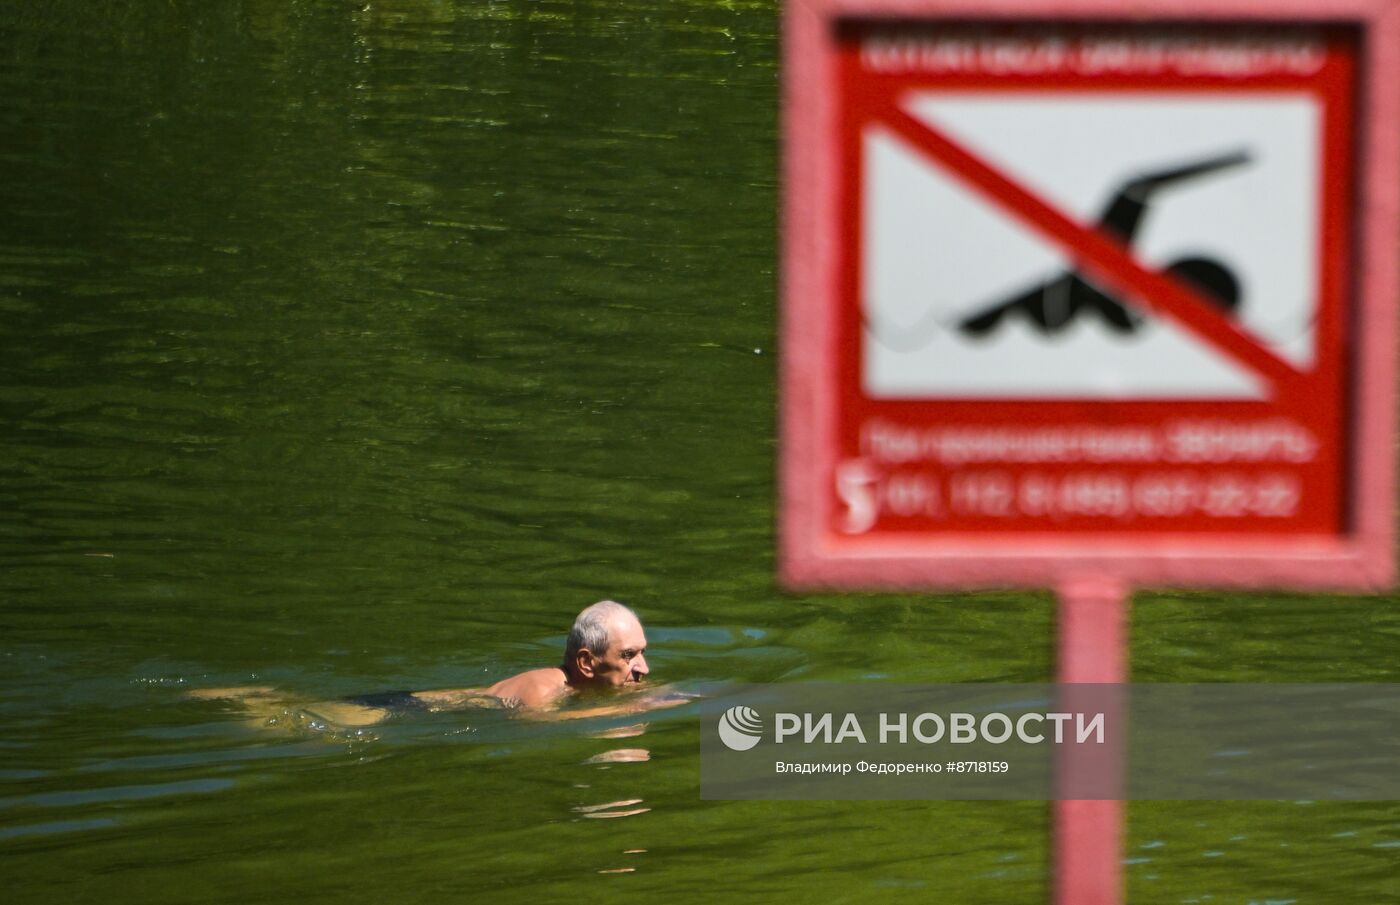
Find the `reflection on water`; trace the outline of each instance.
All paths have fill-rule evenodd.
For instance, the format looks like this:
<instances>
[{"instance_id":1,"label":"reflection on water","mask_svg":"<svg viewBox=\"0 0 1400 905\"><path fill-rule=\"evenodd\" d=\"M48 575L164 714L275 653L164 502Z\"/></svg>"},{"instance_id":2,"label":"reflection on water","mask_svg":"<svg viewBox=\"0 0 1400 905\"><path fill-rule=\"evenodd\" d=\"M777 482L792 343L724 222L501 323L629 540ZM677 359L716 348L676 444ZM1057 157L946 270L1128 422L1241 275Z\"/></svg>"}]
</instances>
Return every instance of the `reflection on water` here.
<instances>
[{"instance_id":1,"label":"reflection on water","mask_svg":"<svg viewBox=\"0 0 1400 905\"><path fill-rule=\"evenodd\" d=\"M642 813L650 809L645 808L625 811L617 811L612 809L628 808L641 803L642 799L629 799L594 805L585 805L575 806L572 810L587 817L604 817L627 816L637 813Z\"/></svg>"},{"instance_id":2,"label":"reflection on water","mask_svg":"<svg viewBox=\"0 0 1400 905\"><path fill-rule=\"evenodd\" d=\"M587 758L583 763L590 764L632 763L650 760L650 752L642 748L620 748L599 753Z\"/></svg>"},{"instance_id":3,"label":"reflection on water","mask_svg":"<svg viewBox=\"0 0 1400 905\"><path fill-rule=\"evenodd\" d=\"M678 707L697 696L669 688L632 688L613 694L597 695L548 711L512 710L493 704L427 710L409 709L377 714L374 727L353 725L361 708L348 704L349 723L334 720L336 701L297 705L283 692L267 686L238 689L205 689L185 694L183 698L214 706L235 719L223 724L223 745L248 731L339 747L343 757L361 765L391 755L396 747L464 743L489 746L510 745L498 752L509 757L521 745L552 760L551 745L560 740L590 739L602 742L644 736L664 710ZM62 793L0 802L0 809L9 804L53 805L217 791L235 785L226 779L115 789L81 795ZM596 820L636 817L653 811L642 798L625 798L607 802L570 804L568 811L579 819ZM642 747L607 747L577 761L582 765L608 771L615 765L643 764L651 760L651 751ZM655 714L648 722L613 725L621 718L634 719L639 709ZM677 712L663 717L683 725L694 721L693 713ZM593 782L575 782L573 798L588 796ZM636 872L637 866L597 868L599 874ZM645 848L622 849L624 855L643 854ZM313 753L307 746L300 747L303 756ZM570 766L556 761L553 769Z\"/></svg>"}]
</instances>

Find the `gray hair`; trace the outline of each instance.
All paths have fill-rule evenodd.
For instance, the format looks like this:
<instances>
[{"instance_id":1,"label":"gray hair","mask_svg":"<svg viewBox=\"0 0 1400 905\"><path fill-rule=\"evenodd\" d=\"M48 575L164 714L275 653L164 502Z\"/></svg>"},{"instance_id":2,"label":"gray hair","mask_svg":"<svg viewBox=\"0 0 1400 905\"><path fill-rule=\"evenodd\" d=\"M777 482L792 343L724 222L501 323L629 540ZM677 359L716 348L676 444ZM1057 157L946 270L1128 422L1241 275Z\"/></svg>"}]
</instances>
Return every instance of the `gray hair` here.
<instances>
[{"instance_id":1,"label":"gray hair","mask_svg":"<svg viewBox=\"0 0 1400 905\"><path fill-rule=\"evenodd\" d=\"M573 663L579 650L586 648L597 655L601 655L606 652L610 641L607 628L612 618L620 614L627 614L636 619L635 613L625 605L611 600L604 600L588 606L578 615L567 638L564 658L566 665Z\"/></svg>"}]
</instances>

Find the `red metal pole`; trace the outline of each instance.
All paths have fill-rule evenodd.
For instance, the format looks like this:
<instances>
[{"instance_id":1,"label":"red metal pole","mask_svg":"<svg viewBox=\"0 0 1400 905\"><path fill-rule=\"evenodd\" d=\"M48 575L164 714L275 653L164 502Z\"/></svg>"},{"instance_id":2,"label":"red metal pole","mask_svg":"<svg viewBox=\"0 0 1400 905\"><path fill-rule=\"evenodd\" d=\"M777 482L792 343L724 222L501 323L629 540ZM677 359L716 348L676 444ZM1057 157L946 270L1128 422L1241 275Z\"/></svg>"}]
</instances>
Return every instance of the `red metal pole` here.
<instances>
[{"instance_id":1,"label":"red metal pole","mask_svg":"<svg viewBox=\"0 0 1400 905\"><path fill-rule=\"evenodd\" d=\"M1124 808L1121 800L1056 800L1053 807L1053 888L1055 905L1122 905L1123 885L1121 855ZM1081 577L1065 580L1057 587L1059 622L1057 637L1058 682L1066 684L1098 683L1117 684L1127 681L1127 622L1129 591L1126 583L1118 579ZM1066 784L1074 764L1060 764L1061 782Z\"/></svg>"}]
</instances>

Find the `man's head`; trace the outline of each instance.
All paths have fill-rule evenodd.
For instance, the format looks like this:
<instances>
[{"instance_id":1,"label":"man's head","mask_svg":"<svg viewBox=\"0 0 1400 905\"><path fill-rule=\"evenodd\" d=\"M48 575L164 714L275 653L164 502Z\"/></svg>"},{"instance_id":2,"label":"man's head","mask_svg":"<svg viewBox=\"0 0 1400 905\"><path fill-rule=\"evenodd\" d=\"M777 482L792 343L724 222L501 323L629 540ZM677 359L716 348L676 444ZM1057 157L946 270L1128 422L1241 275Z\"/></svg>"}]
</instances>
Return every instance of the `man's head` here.
<instances>
[{"instance_id":1,"label":"man's head","mask_svg":"<svg viewBox=\"0 0 1400 905\"><path fill-rule=\"evenodd\" d=\"M564 668L571 683L595 686L619 686L640 682L649 671L644 654L647 643L640 621L628 607L611 600L605 600L587 607L577 616L566 643Z\"/></svg>"}]
</instances>

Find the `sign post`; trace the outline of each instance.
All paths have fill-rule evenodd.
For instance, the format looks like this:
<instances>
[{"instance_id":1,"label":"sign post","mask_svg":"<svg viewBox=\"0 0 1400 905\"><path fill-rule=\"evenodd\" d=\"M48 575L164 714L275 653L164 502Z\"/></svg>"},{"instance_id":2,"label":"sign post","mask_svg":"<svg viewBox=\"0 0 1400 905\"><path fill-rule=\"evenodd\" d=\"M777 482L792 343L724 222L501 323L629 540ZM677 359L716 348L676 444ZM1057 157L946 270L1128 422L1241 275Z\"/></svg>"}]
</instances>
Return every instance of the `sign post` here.
<instances>
[{"instance_id":1,"label":"sign post","mask_svg":"<svg viewBox=\"0 0 1400 905\"><path fill-rule=\"evenodd\" d=\"M1057 648L1057 680L1066 685L1090 683L1116 684L1128 682L1127 670L1129 591L1124 583L1111 579L1078 578L1065 581L1056 588L1058 607ZM1054 802L1052 853L1054 902L1081 905L1113 905L1121 900L1122 879L1121 856L1124 822L1123 801L1111 800L1077 800L1060 798ZM1085 787L1064 777L1062 772L1075 769L1078 765L1061 763L1061 785ZM1121 788L1123 763L1117 756L1113 765L1119 770L1118 784Z\"/></svg>"},{"instance_id":2,"label":"sign post","mask_svg":"<svg viewBox=\"0 0 1400 905\"><path fill-rule=\"evenodd\" d=\"M1117 0L790 0L786 8L781 527L781 576L792 587L932 589L1051 585L1060 594L1059 681L1125 682L1127 602L1132 586L1370 590L1392 582L1394 340L1400 136L1400 0L1136 0L1128 10ZM1119 902L1121 803L1058 802L1055 813L1057 902Z\"/></svg>"}]
</instances>

